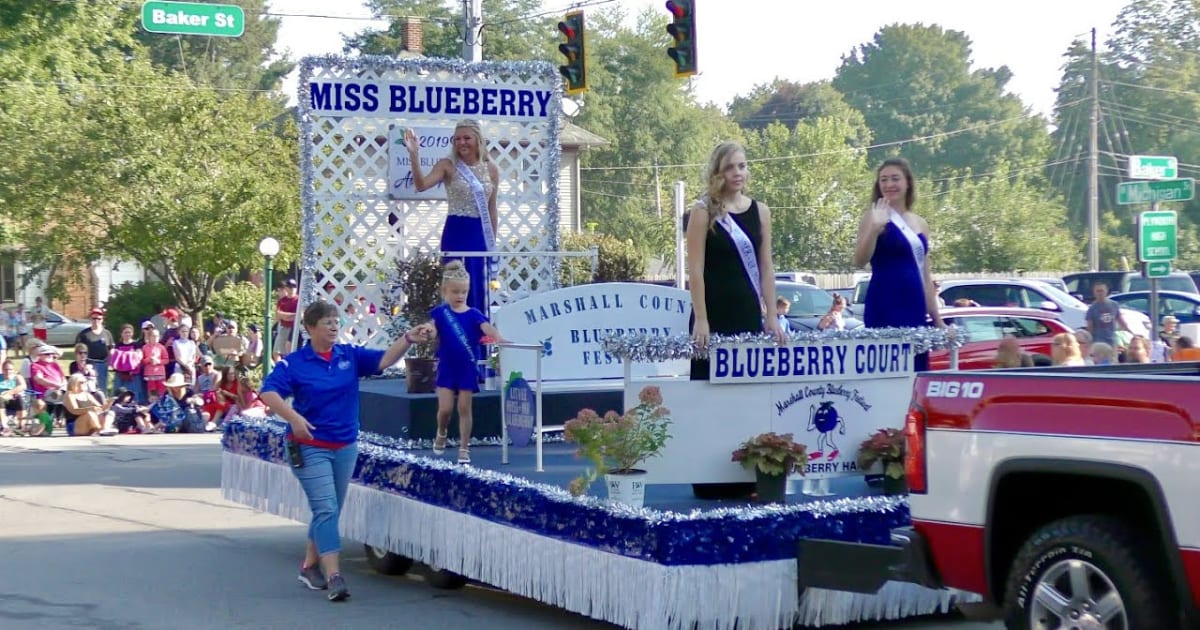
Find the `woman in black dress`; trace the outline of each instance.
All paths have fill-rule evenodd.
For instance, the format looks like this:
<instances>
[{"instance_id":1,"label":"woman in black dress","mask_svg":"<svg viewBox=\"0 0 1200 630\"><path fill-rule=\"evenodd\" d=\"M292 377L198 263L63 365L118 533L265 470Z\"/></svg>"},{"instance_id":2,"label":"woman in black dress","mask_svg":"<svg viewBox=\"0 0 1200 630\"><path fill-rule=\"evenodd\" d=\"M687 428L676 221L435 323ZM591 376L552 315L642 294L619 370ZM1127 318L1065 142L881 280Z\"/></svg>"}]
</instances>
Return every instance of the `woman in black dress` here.
<instances>
[{"instance_id":1,"label":"woman in black dress","mask_svg":"<svg viewBox=\"0 0 1200 630\"><path fill-rule=\"evenodd\" d=\"M690 291L693 304L691 331L695 344L706 348L711 333L726 334L769 332L782 342L784 337L775 314L776 297L771 248L770 212L768 206L743 194L749 178L744 150L736 142L723 142L713 150L706 170L707 190L691 209L686 230ZM707 380L709 376L709 360L693 360L691 368L691 380Z\"/></svg>"}]
</instances>

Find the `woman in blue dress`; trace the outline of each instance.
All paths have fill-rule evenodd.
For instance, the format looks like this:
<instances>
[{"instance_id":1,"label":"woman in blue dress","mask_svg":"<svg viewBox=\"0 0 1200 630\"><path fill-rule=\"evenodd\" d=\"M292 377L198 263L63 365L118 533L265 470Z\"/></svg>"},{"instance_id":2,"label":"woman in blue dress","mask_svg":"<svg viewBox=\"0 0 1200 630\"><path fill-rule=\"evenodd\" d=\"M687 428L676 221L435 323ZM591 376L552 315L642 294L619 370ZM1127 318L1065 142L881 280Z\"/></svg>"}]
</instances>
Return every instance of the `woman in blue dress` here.
<instances>
[{"instance_id":1,"label":"woman in blue dress","mask_svg":"<svg viewBox=\"0 0 1200 630\"><path fill-rule=\"evenodd\" d=\"M872 274L866 293L863 317L865 326L874 328L944 326L939 313L939 305L928 259L928 224L911 210L916 198L914 180L909 163L901 158L892 158L883 162L877 171L872 198L872 206L861 218L853 259L854 267L864 267L869 260ZM924 353L915 358L915 370L928 370L928 354Z\"/></svg>"},{"instance_id":2,"label":"woman in blue dress","mask_svg":"<svg viewBox=\"0 0 1200 630\"><path fill-rule=\"evenodd\" d=\"M419 156L420 140L411 129L406 130L404 141L410 157L415 188L419 192L445 183L448 203L447 218L442 232L440 248L444 252L479 252L494 251L498 220L497 208L498 168L488 157L479 123L473 120L463 120L456 125L452 140L453 151L450 157L439 159L427 174L422 172ZM452 260L462 260L470 278L468 305L486 315L490 314L489 282L495 275L497 261L493 257L472 256L468 257L444 257L442 263L446 264Z\"/></svg>"}]
</instances>

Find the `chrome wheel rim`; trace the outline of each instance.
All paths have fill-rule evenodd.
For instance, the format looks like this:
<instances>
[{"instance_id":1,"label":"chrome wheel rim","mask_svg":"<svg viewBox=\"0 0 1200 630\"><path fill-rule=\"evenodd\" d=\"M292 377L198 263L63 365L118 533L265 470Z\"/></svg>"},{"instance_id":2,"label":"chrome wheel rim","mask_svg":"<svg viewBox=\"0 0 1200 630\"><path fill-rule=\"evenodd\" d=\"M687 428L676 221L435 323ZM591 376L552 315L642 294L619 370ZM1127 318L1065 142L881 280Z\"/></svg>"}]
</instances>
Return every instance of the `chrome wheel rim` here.
<instances>
[{"instance_id":1,"label":"chrome wheel rim","mask_svg":"<svg viewBox=\"0 0 1200 630\"><path fill-rule=\"evenodd\" d=\"M378 559L383 559L390 554L387 550L383 549L373 546L368 546L372 555Z\"/></svg>"},{"instance_id":2,"label":"chrome wheel rim","mask_svg":"<svg viewBox=\"0 0 1200 630\"><path fill-rule=\"evenodd\" d=\"M1129 630L1127 615L1123 601L1113 582L1098 567L1082 559L1070 559L1057 562L1046 571L1034 586L1029 611L1029 627L1038 630Z\"/></svg>"}]
</instances>

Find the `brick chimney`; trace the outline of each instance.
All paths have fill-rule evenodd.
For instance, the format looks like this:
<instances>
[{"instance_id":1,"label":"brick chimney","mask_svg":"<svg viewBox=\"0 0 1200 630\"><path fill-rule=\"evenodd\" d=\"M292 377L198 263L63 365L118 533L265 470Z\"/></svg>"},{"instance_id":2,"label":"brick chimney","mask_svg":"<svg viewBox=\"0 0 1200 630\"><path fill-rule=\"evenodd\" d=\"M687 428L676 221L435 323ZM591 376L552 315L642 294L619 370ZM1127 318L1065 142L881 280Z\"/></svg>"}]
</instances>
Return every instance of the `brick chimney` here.
<instances>
[{"instance_id":1,"label":"brick chimney","mask_svg":"<svg viewBox=\"0 0 1200 630\"><path fill-rule=\"evenodd\" d=\"M408 16L404 18L402 26L402 50L411 53L419 55L423 53L423 32L421 18Z\"/></svg>"}]
</instances>

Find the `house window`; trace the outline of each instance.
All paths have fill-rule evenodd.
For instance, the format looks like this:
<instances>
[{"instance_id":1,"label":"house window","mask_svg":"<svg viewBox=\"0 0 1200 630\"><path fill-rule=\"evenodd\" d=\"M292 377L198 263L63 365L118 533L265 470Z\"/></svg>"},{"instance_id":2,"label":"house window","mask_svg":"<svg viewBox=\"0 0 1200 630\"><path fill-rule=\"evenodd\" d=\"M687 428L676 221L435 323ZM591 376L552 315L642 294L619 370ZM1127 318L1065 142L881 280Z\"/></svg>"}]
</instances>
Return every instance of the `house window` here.
<instances>
[{"instance_id":1,"label":"house window","mask_svg":"<svg viewBox=\"0 0 1200 630\"><path fill-rule=\"evenodd\" d=\"M16 282L15 265L10 261L0 260L0 302L16 302Z\"/></svg>"}]
</instances>

